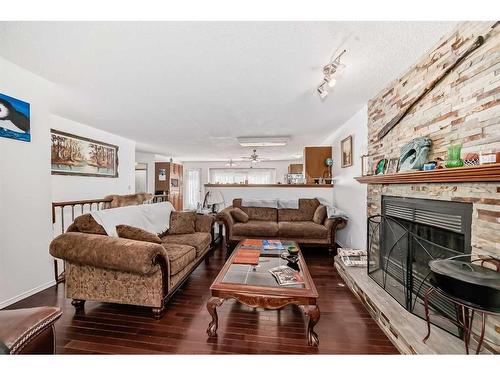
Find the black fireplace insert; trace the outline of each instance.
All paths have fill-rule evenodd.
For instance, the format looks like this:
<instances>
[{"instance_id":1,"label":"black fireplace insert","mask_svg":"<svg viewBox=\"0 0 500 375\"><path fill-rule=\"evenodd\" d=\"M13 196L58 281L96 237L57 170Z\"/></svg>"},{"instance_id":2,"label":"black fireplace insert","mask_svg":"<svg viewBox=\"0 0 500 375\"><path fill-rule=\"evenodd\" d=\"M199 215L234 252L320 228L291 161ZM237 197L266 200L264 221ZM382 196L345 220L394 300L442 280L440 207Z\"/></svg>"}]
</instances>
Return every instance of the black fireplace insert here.
<instances>
[{"instance_id":1,"label":"black fireplace insert","mask_svg":"<svg viewBox=\"0 0 500 375\"><path fill-rule=\"evenodd\" d=\"M430 287L430 272L429 261L436 259L443 259L462 254L471 254L471 236L472 204L468 203L389 196L383 195L382 200L382 214L368 217L367 245L368 255L368 274L375 281L406 309L419 317L424 318L423 300L425 291ZM436 295L429 302L430 308L453 320L461 318L454 305ZM459 337L463 334L447 319L436 317L432 323Z\"/></svg>"}]
</instances>

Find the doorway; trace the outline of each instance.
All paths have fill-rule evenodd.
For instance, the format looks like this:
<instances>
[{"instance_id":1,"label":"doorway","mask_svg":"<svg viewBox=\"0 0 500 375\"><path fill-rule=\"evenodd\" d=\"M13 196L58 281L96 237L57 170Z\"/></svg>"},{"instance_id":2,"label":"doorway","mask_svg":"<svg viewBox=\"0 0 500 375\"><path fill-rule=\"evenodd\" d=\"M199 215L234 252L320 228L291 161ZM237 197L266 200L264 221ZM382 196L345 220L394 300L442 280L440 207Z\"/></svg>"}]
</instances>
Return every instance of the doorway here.
<instances>
[{"instance_id":1,"label":"doorway","mask_svg":"<svg viewBox=\"0 0 500 375\"><path fill-rule=\"evenodd\" d=\"M147 163L136 163L135 166L135 192L137 193L144 192L148 192L148 182Z\"/></svg>"},{"instance_id":2,"label":"doorway","mask_svg":"<svg viewBox=\"0 0 500 375\"><path fill-rule=\"evenodd\" d=\"M201 168L189 168L186 172L186 195L185 193L186 198L185 205L187 209L197 209L199 204L201 203Z\"/></svg>"}]
</instances>

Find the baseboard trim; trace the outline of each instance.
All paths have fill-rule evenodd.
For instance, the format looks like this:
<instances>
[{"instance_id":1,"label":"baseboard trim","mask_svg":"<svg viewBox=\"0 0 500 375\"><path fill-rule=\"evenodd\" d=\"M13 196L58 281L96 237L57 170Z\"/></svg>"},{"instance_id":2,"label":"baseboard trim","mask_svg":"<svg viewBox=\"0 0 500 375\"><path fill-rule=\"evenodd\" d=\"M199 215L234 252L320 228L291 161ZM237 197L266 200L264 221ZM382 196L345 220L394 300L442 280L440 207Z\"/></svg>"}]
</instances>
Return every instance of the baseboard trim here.
<instances>
[{"instance_id":1,"label":"baseboard trim","mask_svg":"<svg viewBox=\"0 0 500 375\"><path fill-rule=\"evenodd\" d=\"M32 289L22 293L16 296L0 302L0 309L2 309L11 305L21 300L39 292L50 287L55 285L56 284L55 280L52 280L47 282Z\"/></svg>"}]
</instances>

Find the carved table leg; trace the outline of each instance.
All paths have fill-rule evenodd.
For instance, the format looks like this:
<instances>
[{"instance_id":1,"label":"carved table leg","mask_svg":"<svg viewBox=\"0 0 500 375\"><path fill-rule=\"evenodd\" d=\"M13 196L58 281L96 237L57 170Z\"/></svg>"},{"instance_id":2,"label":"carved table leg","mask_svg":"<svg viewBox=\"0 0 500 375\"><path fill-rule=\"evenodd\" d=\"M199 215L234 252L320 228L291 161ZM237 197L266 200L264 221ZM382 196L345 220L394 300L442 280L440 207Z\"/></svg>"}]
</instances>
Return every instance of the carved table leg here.
<instances>
[{"instance_id":1,"label":"carved table leg","mask_svg":"<svg viewBox=\"0 0 500 375\"><path fill-rule=\"evenodd\" d=\"M317 305L308 305L310 306L305 306L304 310L306 315L308 315L309 319L307 330L308 344L310 346L317 347L319 344L319 339L317 334L313 330L315 326L319 320L320 316L320 311Z\"/></svg>"},{"instance_id":2,"label":"carved table leg","mask_svg":"<svg viewBox=\"0 0 500 375\"><path fill-rule=\"evenodd\" d=\"M209 337L213 337L217 336L218 321L218 317L216 309L217 306L221 306L224 300L220 298L216 297L212 297L208 300L207 305L207 309L211 316L212 316L212 320L209 324L208 328L207 329L207 333Z\"/></svg>"}]
</instances>

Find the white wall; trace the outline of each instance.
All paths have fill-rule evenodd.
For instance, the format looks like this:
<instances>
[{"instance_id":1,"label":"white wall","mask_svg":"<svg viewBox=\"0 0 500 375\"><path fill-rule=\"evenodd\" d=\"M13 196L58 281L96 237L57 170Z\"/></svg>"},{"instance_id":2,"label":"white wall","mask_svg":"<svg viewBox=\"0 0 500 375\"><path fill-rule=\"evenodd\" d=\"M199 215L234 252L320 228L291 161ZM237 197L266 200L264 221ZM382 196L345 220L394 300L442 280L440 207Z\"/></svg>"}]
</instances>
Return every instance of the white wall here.
<instances>
[{"instance_id":1,"label":"white wall","mask_svg":"<svg viewBox=\"0 0 500 375\"><path fill-rule=\"evenodd\" d=\"M54 284L52 259L48 252L48 248L51 237L51 203L49 115L50 111L51 83L5 60L0 57L0 92L30 103L31 142L23 142L0 137L0 308L4 307Z\"/></svg>"},{"instance_id":2,"label":"white wall","mask_svg":"<svg viewBox=\"0 0 500 375\"><path fill-rule=\"evenodd\" d=\"M333 174L334 180L333 199L336 206L347 213L349 220L347 227L341 230L337 231L337 242L342 246L366 249L366 223L367 185L358 183L353 178L361 175L361 155L366 154L367 146L367 106L365 106L347 121L329 137L325 144L331 144L333 147ZM340 141L350 135L353 137L353 163L352 167L340 168L341 163Z\"/></svg>"},{"instance_id":3,"label":"white wall","mask_svg":"<svg viewBox=\"0 0 500 375\"><path fill-rule=\"evenodd\" d=\"M59 201L101 198L110 194L133 194L135 191L135 142L131 140L58 116L52 115L50 118L50 124L51 128L84 137L119 146L118 157L119 164L118 168L119 178L101 177L76 176L70 175L53 175L51 180L52 182L52 197L53 201Z\"/></svg>"}]
</instances>

